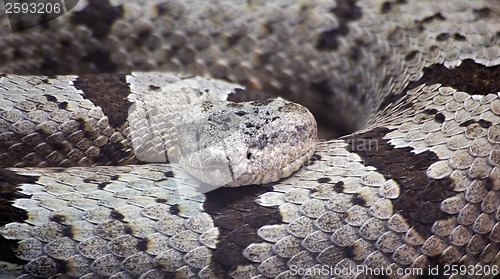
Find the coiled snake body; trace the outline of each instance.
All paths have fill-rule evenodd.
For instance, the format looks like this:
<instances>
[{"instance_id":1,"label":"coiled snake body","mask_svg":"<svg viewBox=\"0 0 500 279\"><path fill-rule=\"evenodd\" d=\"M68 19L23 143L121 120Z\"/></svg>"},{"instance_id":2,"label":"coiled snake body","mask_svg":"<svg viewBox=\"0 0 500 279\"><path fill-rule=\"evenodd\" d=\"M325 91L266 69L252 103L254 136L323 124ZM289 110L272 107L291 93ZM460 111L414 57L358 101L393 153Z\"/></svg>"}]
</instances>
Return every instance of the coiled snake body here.
<instances>
[{"instance_id":1,"label":"coiled snake body","mask_svg":"<svg viewBox=\"0 0 500 279\"><path fill-rule=\"evenodd\" d=\"M66 15L36 29L12 33L6 17L2 19L0 46L1 76L0 83L0 208L0 273L2 277L49 278L376 278L381 271L386 278L413 278L420 274L456 278L493 278L500 262L500 13L498 1L378 1L374 0L258 1L130 1L83 0ZM261 186L224 187L209 191L181 173L179 167L149 156L172 140L165 120L185 113L188 106L207 111L215 107L216 113L206 118L222 128L220 142L201 137L217 129L184 125L185 132L196 136L177 152L191 150L190 143L198 142L205 147L225 142L224 148L251 150L233 158L221 153L198 153L201 157L184 159L192 170L231 161L225 172L218 168L202 175L210 183L233 186L233 179L241 176L249 183L269 183ZM255 101L247 105L232 103L227 111L211 100L195 106L186 94L194 91L200 99L213 94L217 100L259 91L283 96L307 106L324 125L342 132L360 130L336 140L319 141L309 161L315 130L310 124L290 124L282 112L307 114L302 107L281 100ZM234 119L242 126L245 145L240 148L237 133L227 132ZM223 81L195 78L191 75L205 75L244 85L246 89ZM142 106L150 108L139 112L138 122L131 121L131 109ZM266 157L241 169L232 163ZM277 162L286 162L277 169L267 168ZM154 95L152 104L144 101ZM287 142L278 140L287 134Z\"/></svg>"}]
</instances>

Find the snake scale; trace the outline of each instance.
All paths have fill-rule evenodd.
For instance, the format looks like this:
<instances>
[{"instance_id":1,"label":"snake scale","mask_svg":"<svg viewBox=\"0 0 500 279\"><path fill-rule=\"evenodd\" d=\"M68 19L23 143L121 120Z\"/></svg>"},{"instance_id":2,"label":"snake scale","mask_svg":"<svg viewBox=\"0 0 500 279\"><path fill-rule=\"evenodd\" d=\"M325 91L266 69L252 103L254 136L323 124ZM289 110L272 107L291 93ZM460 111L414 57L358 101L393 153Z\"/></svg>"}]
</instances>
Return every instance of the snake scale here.
<instances>
[{"instance_id":1,"label":"snake scale","mask_svg":"<svg viewBox=\"0 0 500 279\"><path fill-rule=\"evenodd\" d=\"M500 263L500 1L323 0L301 1L275 0L196 1L154 0L149 1L89 0L80 2L65 15L37 28L14 33L5 15L0 20L0 132L0 274L2 278L410 278L434 275L443 278L493 278ZM292 167L287 164L275 172L258 167L244 173L258 173L263 184L198 191L195 180L181 174L180 166L151 160L149 149L156 155L155 142L138 135L146 156L139 158L132 148L134 131L157 124L162 140L169 141L162 119L181 114L190 102L175 105L188 91L201 96L210 93L221 99L261 92L284 97L310 108L321 125L346 135L338 139L319 141L311 158L297 147L307 139L301 137L311 125L297 125L295 136L287 139L284 149L263 161L272 163L294 152ZM227 129L234 119L254 113L262 123L242 122L252 148L240 161L251 160L267 148L280 145L272 140L280 137L257 134L266 125L281 122L268 132L289 127L281 114L272 117L274 111L304 111L302 107L278 99L251 102L249 106L232 102L233 111L207 118ZM146 96L158 96L159 113L144 112L134 125L127 115ZM207 176L218 184L228 184L240 172L230 167L225 178L212 169ZM239 146L232 133L223 136L229 146ZM200 130L185 129L203 143ZM203 100L202 111L218 105Z\"/></svg>"}]
</instances>

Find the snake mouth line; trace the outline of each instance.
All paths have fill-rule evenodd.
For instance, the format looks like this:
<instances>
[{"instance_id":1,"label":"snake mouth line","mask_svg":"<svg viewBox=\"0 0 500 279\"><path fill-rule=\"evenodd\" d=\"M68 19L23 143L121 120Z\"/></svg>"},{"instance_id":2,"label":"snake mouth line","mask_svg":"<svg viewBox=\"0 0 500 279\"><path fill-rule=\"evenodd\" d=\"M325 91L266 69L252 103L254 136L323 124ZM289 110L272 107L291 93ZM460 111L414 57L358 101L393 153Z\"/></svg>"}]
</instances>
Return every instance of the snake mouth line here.
<instances>
[{"instance_id":1,"label":"snake mouth line","mask_svg":"<svg viewBox=\"0 0 500 279\"><path fill-rule=\"evenodd\" d=\"M231 181L223 185L222 184L213 186L229 187L264 184L278 181L284 179L300 169L303 165L307 164L312 155L314 154L315 150L313 149L305 152L289 163L279 168L270 168L266 169L260 174L253 172L243 172L240 174L235 174L234 167L231 162L231 157L226 156L227 163L222 163L215 167L213 166L201 167L189 166L187 172L201 182L207 183L208 179L204 179L207 177L221 171L227 173L230 177Z\"/></svg>"}]
</instances>

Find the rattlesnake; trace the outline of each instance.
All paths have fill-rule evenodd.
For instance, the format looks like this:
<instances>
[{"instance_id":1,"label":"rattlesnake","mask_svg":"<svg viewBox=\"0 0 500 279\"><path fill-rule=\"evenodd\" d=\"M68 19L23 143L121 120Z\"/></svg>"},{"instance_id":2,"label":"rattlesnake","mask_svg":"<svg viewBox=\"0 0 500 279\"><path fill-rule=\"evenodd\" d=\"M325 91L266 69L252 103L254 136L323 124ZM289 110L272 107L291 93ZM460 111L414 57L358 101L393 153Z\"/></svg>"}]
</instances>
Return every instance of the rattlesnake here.
<instances>
[{"instance_id":1,"label":"rattlesnake","mask_svg":"<svg viewBox=\"0 0 500 279\"><path fill-rule=\"evenodd\" d=\"M492 277L500 262L500 82L500 16L498 1L378 1L374 0L258 1L126 1L90 0L81 2L66 15L36 29L12 33L6 17L2 17L0 48L1 76L0 155L2 159L0 201L2 209L0 234L1 276L81 278L229 278L375 278L374 272L393 273L387 277L412 278L420 272L448 277L454 272L466 272L451 278ZM359 130L336 140L318 141L314 154L302 168L289 177L261 186L222 187L212 191L200 190L195 180L183 175L177 165L157 162L139 165L122 142L130 135L126 118L137 91L171 93L169 85L195 80L199 76L197 85L213 78L239 83L245 87L213 79L214 84L225 84L222 96L266 92L298 101L311 109L321 123L341 133ZM72 164L92 165L104 162L129 165L117 166L68 167ZM267 138L261 137L252 141L260 150L267 145ZM204 93L204 86L176 91ZM116 73L151 70L180 73ZM28 165L60 165L64 168L33 168ZM284 100L254 101L253 107ZM275 181L279 177L271 173L263 182ZM281 172L289 175L296 167Z\"/></svg>"}]
</instances>

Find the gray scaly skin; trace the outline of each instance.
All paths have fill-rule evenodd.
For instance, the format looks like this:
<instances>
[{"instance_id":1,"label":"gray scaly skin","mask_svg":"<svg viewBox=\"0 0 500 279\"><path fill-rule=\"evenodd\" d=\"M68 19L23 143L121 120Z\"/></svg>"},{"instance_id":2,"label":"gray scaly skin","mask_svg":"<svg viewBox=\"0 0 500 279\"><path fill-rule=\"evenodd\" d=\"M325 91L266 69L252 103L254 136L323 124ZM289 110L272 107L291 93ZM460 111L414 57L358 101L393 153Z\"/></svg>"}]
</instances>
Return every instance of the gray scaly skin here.
<instances>
[{"instance_id":1,"label":"gray scaly skin","mask_svg":"<svg viewBox=\"0 0 500 279\"><path fill-rule=\"evenodd\" d=\"M359 130L340 139L319 142L310 161L290 177L268 185L225 188L202 194L186 190L192 183L178 175L176 165L162 164L68 168L2 168L0 187L2 213L2 261L23 265L23 270L10 270L16 265L4 263L3 273L31 277L124 278L198 277L205 278L300 278L298 271L317 271L325 267L347 270L362 266L393 271L394 278L413 278L412 274L397 275L398 268L438 268L443 275L447 265L474 266L479 278L488 267L495 268L500 264L500 99L500 35L499 1L244 1L168 1L115 1L95 0L79 4L71 14L40 30L11 34L6 21L2 22L0 46L1 71L14 74L47 74L52 76L33 78L46 93L40 109L56 105L55 111L68 109L58 89L73 86L91 107L98 106L114 130L120 131L130 104L122 98L134 90L135 82L127 82L123 75L84 75L69 83L53 74L78 74L140 70L174 71L211 76L243 84L249 90L269 92L299 101L311 109L321 121L338 130ZM106 154L114 163L124 163L127 153L120 146L110 145ZM95 151L96 143L92 133L83 133L83 139L93 139L83 150ZM353 271L337 278L356 278ZM362 272L357 278L373 278ZM89 120L93 114L78 116ZM303 278L319 278L318 273ZM151 83L151 90L161 86Z\"/></svg>"}]
</instances>

